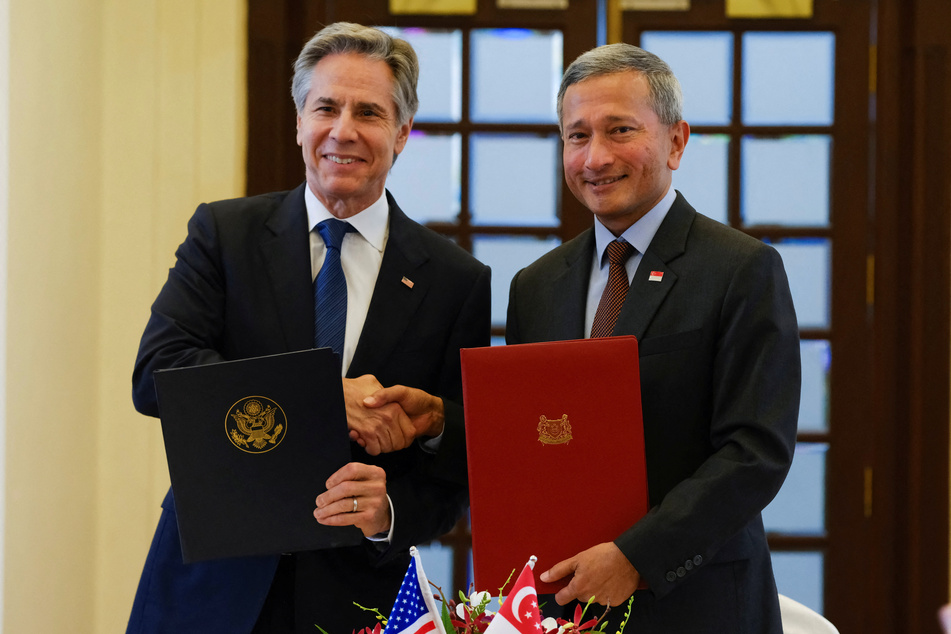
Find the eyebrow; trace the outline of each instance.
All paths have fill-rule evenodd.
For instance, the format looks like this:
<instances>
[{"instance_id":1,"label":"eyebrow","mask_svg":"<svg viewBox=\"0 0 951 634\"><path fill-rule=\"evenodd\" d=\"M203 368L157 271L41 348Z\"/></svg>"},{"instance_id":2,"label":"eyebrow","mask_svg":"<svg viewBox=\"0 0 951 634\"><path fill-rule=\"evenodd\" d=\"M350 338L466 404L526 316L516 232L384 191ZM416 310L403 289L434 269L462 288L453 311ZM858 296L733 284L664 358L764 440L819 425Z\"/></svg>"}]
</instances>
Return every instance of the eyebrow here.
<instances>
[{"instance_id":1,"label":"eyebrow","mask_svg":"<svg viewBox=\"0 0 951 634\"><path fill-rule=\"evenodd\" d=\"M382 105L375 102L357 102L354 107L359 110L368 109L383 113L387 113L387 110ZM340 102L330 97L317 97L314 102L314 105L328 105L338 107L340 106Z\"/></svg>"},{"instance_id":2,"label":"eyebrow","mask_svg":"<svg viewBox=\"0 0 951 634\"><path fill-rule=\"evenodd\" d=\"M359 109L368 109L383 113L385 114L388 113L387 109L381 104L374 102L358 102L355 106Z\"/></svg>"},{"instance_id":3,"label":"eyebrow","mask_svg":"<svg viewBox=\"0 0 951 634\"><path fill-rule=\"evenodd\" d=\"M598 120L601 123L615 124L617 123L626 122L632 125L639 125L639 122L636 118L629 115L609 115ZM578 119L563 125L563 129L571 129L579 127L584 127L594 125L586 119Z\"/></svg>"},{"instance_id":4,"label":"eyebrow","mask_svg":"<svg viewBox=\"0 0 951 634\"><path fill-rule=\"evenodd\" d=\"M331 98L327 97L316 97L311 103L312 106L321 105L329 105L334 106L339 105L337 101Z\"/></svg>"}]
</instances>

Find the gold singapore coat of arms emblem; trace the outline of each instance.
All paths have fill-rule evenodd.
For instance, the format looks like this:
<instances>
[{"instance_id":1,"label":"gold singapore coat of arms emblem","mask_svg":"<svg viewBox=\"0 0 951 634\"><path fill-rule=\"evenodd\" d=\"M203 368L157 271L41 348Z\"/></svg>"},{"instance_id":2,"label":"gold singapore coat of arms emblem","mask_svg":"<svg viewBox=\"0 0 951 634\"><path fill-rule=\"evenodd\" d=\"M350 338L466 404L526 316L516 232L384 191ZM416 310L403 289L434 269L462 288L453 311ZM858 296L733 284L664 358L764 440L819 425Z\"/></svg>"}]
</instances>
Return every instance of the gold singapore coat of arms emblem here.
<instances>
[{"instance_id":1,"label":"gold singapore coat of arms emblem","mask_svg":"<svg viewBox=\"0 0 951 634\"><path fill-rule=\"evenodd\" d=\"M265 453L280 444L286 434L287 421L284 412L277 403L265 397L251 395L240 400L231 407L225 421L226 432L231 443L237 448L249 453Z\"/></svg>"},{"instance_id":2,"label":"gold singapore coat of arms emblem","mask_svg":"<svg viewBox=\"0 0 951 634\"><path fill-rule=\"evenodd\" d=\"M538 441L545 444L567 444L572 438L572 429L566 413L559 419L549 419L544 415L540 416L537 428L539 435Z\"/></svg>"}]
</instances>

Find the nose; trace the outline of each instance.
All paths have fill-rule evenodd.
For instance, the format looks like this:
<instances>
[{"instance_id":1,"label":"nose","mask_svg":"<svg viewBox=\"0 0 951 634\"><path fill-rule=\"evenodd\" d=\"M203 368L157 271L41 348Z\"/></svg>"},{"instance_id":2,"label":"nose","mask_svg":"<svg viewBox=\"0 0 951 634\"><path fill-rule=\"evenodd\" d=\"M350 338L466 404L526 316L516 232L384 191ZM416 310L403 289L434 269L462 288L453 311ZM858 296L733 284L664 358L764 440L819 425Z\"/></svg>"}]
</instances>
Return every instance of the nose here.
<instances>
[{"instance_id":1,"label":"nose","mask_svg":"<svg viewBox=\"0 0 951 634\"><path fill-rule=\"evenodd\" d=\"M334 121L331 131L332 137L339 142L351 141L356 138L356 121L350 110L344 109Z\"/></svg>"},{"instance_id":2,"label":"nose","mask_svg":"<svg viewBox=\"0 0 951 634\"><path fill-rule=\"evenodd\" d=\"M614 158L608 142L601 134L593 134L590 139L587 145L587 150L585 158L585 168L592 170L597 170L611 164Z\"/></svg>"}]
</instances>

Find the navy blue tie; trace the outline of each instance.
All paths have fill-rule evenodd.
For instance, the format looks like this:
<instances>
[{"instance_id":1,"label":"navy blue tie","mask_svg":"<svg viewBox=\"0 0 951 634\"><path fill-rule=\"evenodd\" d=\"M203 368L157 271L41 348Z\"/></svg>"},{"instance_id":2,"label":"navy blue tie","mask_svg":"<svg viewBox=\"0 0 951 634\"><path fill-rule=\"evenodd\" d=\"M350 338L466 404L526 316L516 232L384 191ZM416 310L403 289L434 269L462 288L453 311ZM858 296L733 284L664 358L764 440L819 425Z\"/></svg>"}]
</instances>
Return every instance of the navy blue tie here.
<instances>
[{"instance_id":1,"label":"navy blue tie","mask_svg":"<svg viewBox=\"0 0 951 634\"><path fill-rule=\"evenodd\" d=\"M315 347L328 347L338 354L342 356L346 323L347 303L347 293L346 280L341 264L340 249L344 236L354 228L348 223L335 219L327 219L317 224L317 229L327 248L323 264L314 283L315 307Z\"/></svg>"}]
</instances>

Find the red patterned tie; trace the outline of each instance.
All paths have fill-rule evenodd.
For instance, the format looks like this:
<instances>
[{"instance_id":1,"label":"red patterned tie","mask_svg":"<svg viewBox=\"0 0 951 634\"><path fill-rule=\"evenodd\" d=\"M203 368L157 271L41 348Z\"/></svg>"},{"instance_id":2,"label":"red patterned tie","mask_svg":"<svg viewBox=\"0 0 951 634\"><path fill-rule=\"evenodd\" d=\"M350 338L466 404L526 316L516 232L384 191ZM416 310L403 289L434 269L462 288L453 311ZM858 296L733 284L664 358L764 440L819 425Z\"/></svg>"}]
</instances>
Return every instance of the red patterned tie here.
<instances>
[{"instance_id":1,"label":"red patterned tie","mask_svg":"<svg viewBox=\"0 0 951 634\"><path fill-rule=\"evenodd\" d=\"M608 281L603 293L594 318L590 338L611 336L615 324L629 288L629 283L625 266L626 260L636 251L630 243L614 240L607 247L608 258L610 263Z\"/></svg>"}]
</instances>

